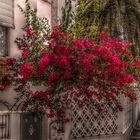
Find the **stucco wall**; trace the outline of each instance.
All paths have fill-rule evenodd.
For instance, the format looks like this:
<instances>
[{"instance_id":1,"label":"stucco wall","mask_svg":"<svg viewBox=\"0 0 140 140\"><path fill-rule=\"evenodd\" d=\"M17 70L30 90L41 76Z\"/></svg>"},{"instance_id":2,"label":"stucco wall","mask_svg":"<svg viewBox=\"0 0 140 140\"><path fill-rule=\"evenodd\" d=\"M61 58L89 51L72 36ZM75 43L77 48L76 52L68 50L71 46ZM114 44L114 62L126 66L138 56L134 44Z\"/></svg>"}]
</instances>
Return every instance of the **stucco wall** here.
<instances>
[{"instance_id":1,"label":"stucco wall","mask_svg":"<svg viewBox=\"0 0 140 140\"><path fill-rule=\"evenodd\" d=\"M45 17L47 17L50 25L51 25L51 5L48 3L41 0L37 0L37 15L42 18Z\"/></svg>"}]
</instances>

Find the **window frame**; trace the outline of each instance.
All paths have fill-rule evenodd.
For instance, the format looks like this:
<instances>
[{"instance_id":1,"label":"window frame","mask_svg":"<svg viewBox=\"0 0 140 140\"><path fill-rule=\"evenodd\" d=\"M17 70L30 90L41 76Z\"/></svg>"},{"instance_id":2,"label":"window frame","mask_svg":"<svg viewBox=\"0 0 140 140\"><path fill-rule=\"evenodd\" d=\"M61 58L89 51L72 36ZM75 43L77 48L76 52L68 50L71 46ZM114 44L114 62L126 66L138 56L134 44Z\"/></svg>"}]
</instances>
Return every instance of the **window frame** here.
<instances>
[{"instance_id":1,"label":"window frame","mask_svg":"<svg viewBox=\"0 0 140 140\"><path fill-rule=\"evenodd\" d=\"M8 40L9 37L8 36L9 28L0 24L0 28L4 28L5 32L5 49L4 47L5 53L1 55L0 53L0 57L7 57L9 54L9 46L8 48L9 44L8 42L9 38Z\"/></svg>"}]
</instances>

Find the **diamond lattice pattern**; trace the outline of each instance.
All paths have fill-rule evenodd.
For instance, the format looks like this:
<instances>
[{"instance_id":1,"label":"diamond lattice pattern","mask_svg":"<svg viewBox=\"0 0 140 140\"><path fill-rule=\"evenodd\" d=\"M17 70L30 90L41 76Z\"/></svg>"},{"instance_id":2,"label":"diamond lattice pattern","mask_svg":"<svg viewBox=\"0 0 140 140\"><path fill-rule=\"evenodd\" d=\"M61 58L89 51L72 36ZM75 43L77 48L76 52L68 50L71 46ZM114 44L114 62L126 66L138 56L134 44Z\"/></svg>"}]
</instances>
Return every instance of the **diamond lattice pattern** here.
<instances>
[{"instance_id":1,"label":"diamond lattice pattern","mask_svg":"<svg viewBox=\"0 0 140 140\"><path fill-rule=\"evenodd\" d=\"M95 136L104 135L113 134L117 133L117 130L118 126L116 120L117 122L117 112L110 111L112 110L106 112L98 113L93 106L86 106L80 110L79 110L77 106L75 106L72 111L72 127L71 132L72 139L75 138L91 137Z\"/></svg>"}]
</instances>

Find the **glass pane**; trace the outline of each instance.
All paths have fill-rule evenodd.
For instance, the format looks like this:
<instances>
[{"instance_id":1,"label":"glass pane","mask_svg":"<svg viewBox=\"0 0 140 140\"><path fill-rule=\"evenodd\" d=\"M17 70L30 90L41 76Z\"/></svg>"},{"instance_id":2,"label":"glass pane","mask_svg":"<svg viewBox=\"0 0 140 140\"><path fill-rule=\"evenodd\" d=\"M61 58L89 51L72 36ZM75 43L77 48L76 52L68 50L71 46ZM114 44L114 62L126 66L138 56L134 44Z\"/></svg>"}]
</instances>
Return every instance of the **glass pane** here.
<instances>
[{"instance_id":1,"label":"glass pane","mask_svg":"<svg viewBox=\"0 0 140 140\"><path fill-rule=\"evenodd\" d=\"M0 27L0 56L5 56L6 54L6 28L5 28L1 26Z\"/></svg>"}]
</instances>

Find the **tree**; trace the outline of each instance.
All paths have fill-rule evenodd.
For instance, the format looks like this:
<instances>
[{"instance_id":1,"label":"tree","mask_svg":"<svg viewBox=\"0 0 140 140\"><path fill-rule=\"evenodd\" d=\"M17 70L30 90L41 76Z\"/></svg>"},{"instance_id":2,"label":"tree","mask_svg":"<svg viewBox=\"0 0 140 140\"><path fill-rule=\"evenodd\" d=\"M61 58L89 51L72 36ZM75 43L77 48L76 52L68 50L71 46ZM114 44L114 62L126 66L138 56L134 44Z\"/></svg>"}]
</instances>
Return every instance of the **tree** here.
<instances>
[{"instance_id":1,"label":"tree","mask_svg":"<svg viewBox=\"0 0 140 140\"><path fill-rule=\"evenodd\" d=\"M99 18L99 27L100 31L106 26L108 27L111 35L112 36L120 37L124 39L131 40L133 45L131 47L131 51L134 56L138 56L140 53L140 48L137 46L140 46L140 9L140 1L138 0L99 0L101 1L97 0L100 2L100 8L98 12ZM88 21L90 24L94 22L93 19L94 19L93 16L96 16L88 9L94 5L96 1L94 0L86 0L85 13L89 13L87 14L90 15ZM89 8L86 8L87 7Z\"/></svg>"}]
</instances>

